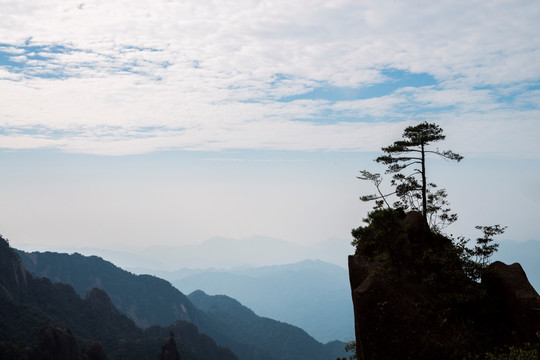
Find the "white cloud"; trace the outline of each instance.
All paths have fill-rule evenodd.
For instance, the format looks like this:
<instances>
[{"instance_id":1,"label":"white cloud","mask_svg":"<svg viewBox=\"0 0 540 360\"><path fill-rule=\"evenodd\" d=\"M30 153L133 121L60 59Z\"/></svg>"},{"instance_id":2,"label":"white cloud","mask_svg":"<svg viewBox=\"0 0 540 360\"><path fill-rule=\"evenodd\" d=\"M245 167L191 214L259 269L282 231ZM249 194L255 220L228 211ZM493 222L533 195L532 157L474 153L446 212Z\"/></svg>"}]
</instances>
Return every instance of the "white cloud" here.
<instances>
[{"instance_id":1,"label":"white cloud","mask_svg":"<svg viewBox=\"0 0 540 360\"><path fill-rule=\"evenodd\" d=\"M526 1L479 2L461 1L426 2L280 1L133 1L66 2L60 1L3 1L0 10L5 19L0 25L0 51L25 64L25 68L0 67L0 95L6 105L0 108L0 126L3 130L2 147L15 148L50 146L72 151L112 154L141 153L167 149L213 149L248 148L314 150L377 150L391 134L399 135L404 123L424 119L443 122L447 128L492 129L485 141L479 141L475 132L458 132L473 153L496 149L519 156L540 156L537 91L526 88L540 82L540 38L537 34L540 5ZM429 74L439 82L437 86L403 88L383 96L354 100L302 100L279 102L284 97L306 93L320 86L362 87L384 82L383 68ZM509 139L515 142L500 150L500 145ZM500 101L503 94L516 99Z\"/></svg>"}]
</instances>

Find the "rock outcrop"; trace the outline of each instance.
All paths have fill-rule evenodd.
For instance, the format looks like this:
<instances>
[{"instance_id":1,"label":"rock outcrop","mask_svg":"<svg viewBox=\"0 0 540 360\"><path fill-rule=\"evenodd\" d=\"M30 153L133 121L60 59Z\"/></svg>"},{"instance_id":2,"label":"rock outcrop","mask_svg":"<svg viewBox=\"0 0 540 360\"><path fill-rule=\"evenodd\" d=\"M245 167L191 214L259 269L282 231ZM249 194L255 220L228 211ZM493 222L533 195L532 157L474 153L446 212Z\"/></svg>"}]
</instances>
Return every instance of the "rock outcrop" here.
<instances>
[{"instance_id":1,"label":"rock outcrop","mask_svg":"<svg viewBox=\"0 0 540 360\"><path fill-rule=\"evenodd\" d=\"M110 315L116 315L120 314L112 302L109 296L104 290L97 288L93 288L86 294L85 300L91 308L98 310L103 313Z\"/></svg>"},{"instance_id":2,"label":"rock outcrop","mask_svg":"<svg viewBox=\"0 0 540 360\"><path fill-rule=\"evenodd\" d=\"M171 330L170 334L162 348L158 358L160 360L180 360L180 356L176 346L176 344L174 340L174 335L172 331Z\"/></svg>"},{"instance_id":3,"label":"rock outcrop","mask_svg":"<svg viewBox=\"0 0 540 360\"><path fill-rule=\"evenodd\" d=\"M56 360L81 360L82 358L76 341L73 335L68 330L64 330L53 326L46 326L39 331L38 338L38 345L32 349L28 357L31 360L40 360L46 358L50 358Z\"/></svg>"},{"instance_id":4,"label":"rock outcrop","mask_svg":"<svg viewBox=\"0 0 540 360\"><path fill-rule=\"evenodd\" d=\"M37 344L28 351L28 360L40 360L44 359L63 360L109 360L104 347L99 341L94 341L84 356L81 352L74 336L71 331L48 325L39 330Z\"/></svg>"},{"instance_id":5,"label":"rock outcrop","mask_svg":"<svg viewBox=\"0 0 540 360\"><path fill-rule=\"evenodd\" d=\"M516 343L529 342L534 340L535 334L540 328L540 296L532 286L528 280L524 271L520 264L516 263L508 265L498 261L490 264L482 281L485 285L488 291L488 295L501 300L499 303L500 318L505 319L508 325L502 339L505 343Z\"/></svg>"},{"instance_id":6,"label":"rock outcrop","mask_svg":"<svg viewBox=\"0 0 540 360\"><path fill-rule=\"evenodd\" d=\"M518 345L534 340L536 332L540 330L540 299L518 264L508 265L497 262L491 264L481 284L467 277L463 269L463 262L451 240L439 234L432 233L420 213L403 214L396 211L385 218L376 219L378 228L361 229L357 232L365 242L357 247L357 254L349 256L349 272L354 311L357 354L361 360L436 359L462 359L472 354L483 354L499 346Z\"/></svg>"},{"instance_id":7,"label":"rock outcrop","mask_svg":"<svg viewBox=\"0 0 540 360\"><path fill-rule=\"evenodd\" d=\"M90 360L108 360L108 357L104 347L103 346L101 342L95 340L87 352L87 359Z\"/></svg>"}]
</instances>

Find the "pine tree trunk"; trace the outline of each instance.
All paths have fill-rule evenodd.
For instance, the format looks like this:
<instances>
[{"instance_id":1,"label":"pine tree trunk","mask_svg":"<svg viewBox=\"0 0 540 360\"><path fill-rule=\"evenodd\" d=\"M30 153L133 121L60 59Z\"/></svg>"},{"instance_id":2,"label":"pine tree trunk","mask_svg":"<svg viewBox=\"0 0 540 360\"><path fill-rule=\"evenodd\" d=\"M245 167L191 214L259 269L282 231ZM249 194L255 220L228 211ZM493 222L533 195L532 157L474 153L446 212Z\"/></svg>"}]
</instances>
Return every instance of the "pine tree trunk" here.
<instances>
[{"instance_id":1,"label":"pine tree trunk","mask_svg":"<svg viewBox=\"0 0 540 360\"><path fill-rule=\"evenodd\" d=\"M421 164L422 186L422 213L427 223L427 186L426 182L425 161L425 156L424 145L422 142L421 147Z\"/></svg>"}]
</instances>

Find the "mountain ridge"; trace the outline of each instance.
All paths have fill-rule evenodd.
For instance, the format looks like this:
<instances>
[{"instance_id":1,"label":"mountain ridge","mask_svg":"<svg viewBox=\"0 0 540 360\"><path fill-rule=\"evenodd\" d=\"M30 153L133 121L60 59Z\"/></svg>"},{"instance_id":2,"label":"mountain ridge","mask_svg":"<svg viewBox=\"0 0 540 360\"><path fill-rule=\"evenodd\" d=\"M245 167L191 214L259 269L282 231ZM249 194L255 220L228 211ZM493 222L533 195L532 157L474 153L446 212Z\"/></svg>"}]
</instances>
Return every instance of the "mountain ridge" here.
<instances>
[{"instance_id":1,"label":"mountain ridge","mask_svg":"<svg viewBox=\"0 0 540 360\"><path fill-rule=\"evenodd\" d=\"M164 274L172 284L185 293L202 290L211 295L226 295L238 300L261 316L268 317L300 327L321 342L325 343L334 340L349 341L354 338L353 311L347 270L335 265L316 260L305 260L298 263L222 271L216 270L195 272L189 271L182 274L182 271ZM180 274L180 279L173 279Z\"/></svg>"},{"instance_id":2,"label":"mountain ridge","mask_svg":"<svg viewBox=\"0 0 540 360\"><path fill-rule=\"evenodd\" d=\"M136 326L133 321L116 309L107 293L100 289L92 288L83 299L70 284L54 283L49 279L36 277L27 272L21 259L4 238L0 236L0 340L0 358L15 360L52 358L50 351L70 353L70 358L84 358L85 349L95 349L94 344L99 343L98 347L103 353L105 348L113 358L146 359L157 354L164 340L160 337L154 337ZM173 326L160 331L168 331L172 328L183 337L180 346L183 360L233 360L237 357L228 350L218 348L215 342L207 336L199 333L195 327L179 320ZM55 338L56 334L62 334L69 343L54 343L43 347L43 335Z\"/></svg>"},{"instance_id":3,"label":"mountain ridge","mask_svg":"<svg viewBox=\"0 0 540 360\"><path fill-rule=\"evenodd\" d=\"M228 329L217 322L212 317L196 308L187 297L165 280L149 275L135 275L119 268L113 264L96 256L88 257L78 254L39 253L35 252L28 254L19 250L20 256L28 265L33 273L46 275L57 281L73 282L78 291L82 292L88 288L97 284L103 287L107 292L111 292L111 299L119 309L142 324L148 324L152 325L150 319L159 319L167 325L176 320L178 312L196 325L202 333L206 334L216 341L218 345L230 348L244 360L258 360L263 358L256 357L258 344L247 343L241 338L235 338ZM151 300L161 299L161 306L155 306L148 299L148 294L152 295ZM136 289L138 293L127 296L121 293L120 289L124 291ZM145 310L153 315L141 316ZM281 358L270 357L267 359L281 360ZM146 323L140 319L147 319Z\"/></svg>"},{"instance_id":4,"label":"mountain ridge","mask_svg":"<svg viewBox=\"0 0 540 360\"><path fill-rule=\"evenodd\" d=\"M262 356L269 354L274 358L303 360L330 359L345 355L343 351L334 352L334 345L323 345L311 337L303 329L267 318L258 316L250 309L244 306L236 300L224 295L209 295L198 289L187 296L195 306L216 318L231 332L239 334L243 338L247 339L248 343L252 343L256 340ZM298 343L302 343L304 346L298 347ZM275 343L282 344L276 347Z\"/></svg>"},{"instance_id":5,"label":"mountain ridge","mask_svg":"<svg viewBox=\"0 0 540 360\"><path fill-rule=\"evenodd\" d=\"M33 246L22 244L18 247L27 252L39 251L43 252L50 251L65 253L72 253L77 252L88 256L95 255L102 257L125 269L130 269L140 266L147 269L172 271L177 270L179 262L184 268L207 268L228 269L240 266L258 267L292 263L308 259L318 259L347 268L346 258L352 251L349 240L345 239L333 238L310 245L300 245L293 242L266 236L252 236L244 238L213 237L200 243L180 245L158 245L141 247L133 246L128 249L113 245L102 248L78 247L64 247L46 248L42 246ZM227 256L208 256L211 254L219 254Z\"/></svg>"}]
</instances>

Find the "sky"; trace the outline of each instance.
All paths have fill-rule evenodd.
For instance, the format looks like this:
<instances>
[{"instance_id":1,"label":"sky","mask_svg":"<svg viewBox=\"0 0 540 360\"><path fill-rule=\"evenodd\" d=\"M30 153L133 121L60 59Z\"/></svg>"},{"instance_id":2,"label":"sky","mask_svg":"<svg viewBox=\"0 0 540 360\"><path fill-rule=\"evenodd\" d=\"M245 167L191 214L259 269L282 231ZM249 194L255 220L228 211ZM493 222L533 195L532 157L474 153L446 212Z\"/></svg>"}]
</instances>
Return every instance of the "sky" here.
<instances>
[{"instance_id":1,"label":"sky","mask_svg":"<svg viewBox=\"0 0 540 360\"><path fill-rule=\"evenodd\" d=\"M540 174L540 3L532 1L266 1L246 0L224 1L113 0L105 1L0 1L0 156L0 231L15 246L93 246L98 247L196 244L216 236L243 238L261 234L308 246L331 238L350 239L350 230L360 225L370 206L357 198L374 190L356 177L361 169L384 173L374 161L382 148L399 139L405 127L428 121L443 127L447 140L436 145L465 156L460 164L428 158L428 179L447 189L451 206L460 216L449 232L474 238L474 225L508 225L504 238L518 241L539 240Z\"/></svg>"}]
</instances>

